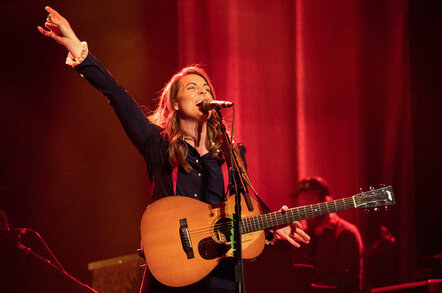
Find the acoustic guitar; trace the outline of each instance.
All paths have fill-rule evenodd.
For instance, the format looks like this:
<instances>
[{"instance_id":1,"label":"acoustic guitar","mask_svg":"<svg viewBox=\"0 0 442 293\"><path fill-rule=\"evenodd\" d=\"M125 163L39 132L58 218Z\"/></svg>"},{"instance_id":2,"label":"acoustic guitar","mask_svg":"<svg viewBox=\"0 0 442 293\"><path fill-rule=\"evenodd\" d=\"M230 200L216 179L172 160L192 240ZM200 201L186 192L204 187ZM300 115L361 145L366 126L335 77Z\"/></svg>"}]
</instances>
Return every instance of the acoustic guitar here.
<instances>
[{"instance_id":1,"label":"acoustic guitar","mask_svg":"<svg viewBox=\"0 0 442 293\"><path fill-rule=\"evenodd\" d=\"M226 201L216 205L209 205L190 197L178 196L171 196L159 199L147 207L142 217L141 224L141 238L147 264L151 272L156 279L167 286L176 287L190 285L200 280L210 273L223 258L233 257L233 230L232 226L235 202L234 196L230 196ZM244 259L254 259L263 251L265 243L264 229L286 224L296 221L353 208L375 208L395 204L392 187L388 186L360 193L350 197L309 205L293 208L286 211L261 214L256 200L252 200L254 209L250 213L242 199L242 215L240 231L242 242L242 254Z\"/></svg>"}]
</instances>

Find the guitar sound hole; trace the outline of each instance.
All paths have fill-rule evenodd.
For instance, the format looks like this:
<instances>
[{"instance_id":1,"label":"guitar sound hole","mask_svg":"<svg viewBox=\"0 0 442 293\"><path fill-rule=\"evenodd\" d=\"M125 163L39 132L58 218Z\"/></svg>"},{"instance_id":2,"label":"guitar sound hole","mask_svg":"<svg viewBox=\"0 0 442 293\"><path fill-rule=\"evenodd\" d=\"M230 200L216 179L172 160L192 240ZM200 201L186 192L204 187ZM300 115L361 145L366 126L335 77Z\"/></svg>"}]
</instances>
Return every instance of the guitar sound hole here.
<instances>
[{"instance_id":1,"label":"guitar sound hole","mask_svg":"<svg viewBox=\"0 0 442 293\"><path fill-rule=\"evenodd\" d=\"M220 218L222 219L218 220L214 227L213 235L213 239L218 243L222 244L226 244L230 245L232 233L231 228L232 230L232 223L231 219L227 218Z\"/></svg>"},{"instance_id":2,"label":"guitar sound hole","mask_svg":"<svg viewBox=\"0 0 442 293\"><path fill-rule=\"evenodd\" d=\"M227 253L231 249L230 242L230 238L232 234L231 229L232 228L231 219L223 218L218 220L214 226L212 237L208 237L201 240L198 245L198 251L202 258L207 259L212 259L220 257Z\"/></svg>"}]
</instances>

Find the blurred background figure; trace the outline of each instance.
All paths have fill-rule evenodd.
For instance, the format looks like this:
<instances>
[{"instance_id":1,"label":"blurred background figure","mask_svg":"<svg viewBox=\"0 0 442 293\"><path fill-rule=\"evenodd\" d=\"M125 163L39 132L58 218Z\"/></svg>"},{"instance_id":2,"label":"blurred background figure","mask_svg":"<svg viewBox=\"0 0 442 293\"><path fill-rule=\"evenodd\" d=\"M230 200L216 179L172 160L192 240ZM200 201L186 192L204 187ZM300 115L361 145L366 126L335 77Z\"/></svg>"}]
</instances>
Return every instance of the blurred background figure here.
<instances>
[{"instance_id":1,"label":"blurred background figure","mask_svg":"<svg viewBox=\"0 0 442 293\"><path fill-rule=\"evenodd\" d=\"M396 284L400 281L397 278L397 262L398 256L397 254L398 248L396 244L396 239L385 225L380 225L376 232L376 240L369 242L367 242L372 244L365 246L367 247L364 253L364 288L370 289L373 288Z\"/></svg>"},{"instance_id":2,"label":"blurred background figure","mask_svg":"<svg viewBox=\"0 0 442 293\"><path fill-rule=\"evenodd\" d=\"M303 227L309 234L312 238L309 245L302 246L298 251L293 250L293 265L297 274L304 276L304 287L305 292L360 292L362 288L362 283L363 245L360 233L356 226L341 218L336 213L332 213L317 217L310 218L302 221ZM297 185L297 188L293 196L297 206L309 205L332 200L327 183L321 177L310 177L300 180Z\"/></svg>"}]
</instances>

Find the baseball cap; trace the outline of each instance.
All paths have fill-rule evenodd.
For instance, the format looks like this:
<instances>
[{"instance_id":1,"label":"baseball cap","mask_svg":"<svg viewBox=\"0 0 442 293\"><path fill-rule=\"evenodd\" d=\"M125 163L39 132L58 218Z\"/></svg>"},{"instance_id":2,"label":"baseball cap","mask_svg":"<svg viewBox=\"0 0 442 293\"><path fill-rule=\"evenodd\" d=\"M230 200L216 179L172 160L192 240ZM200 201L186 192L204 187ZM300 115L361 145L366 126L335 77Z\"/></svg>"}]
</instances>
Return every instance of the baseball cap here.
<instances>
[{"instance_id":1,"label":"baseball cap","mask_svg":"<svg viewBox=\"0 0 442 293\"><path fill-rule=\"evenodd\" d=\"M320 190L320 194L321 196L325 196L329 195L329 190L328 185L326 181L320 177L316 176L311 176L313 177L308 177L301 180L297 183L296 192L292 195L295 197L301 192L305 191L314 190Z\"/></svg>"}]
</instances>

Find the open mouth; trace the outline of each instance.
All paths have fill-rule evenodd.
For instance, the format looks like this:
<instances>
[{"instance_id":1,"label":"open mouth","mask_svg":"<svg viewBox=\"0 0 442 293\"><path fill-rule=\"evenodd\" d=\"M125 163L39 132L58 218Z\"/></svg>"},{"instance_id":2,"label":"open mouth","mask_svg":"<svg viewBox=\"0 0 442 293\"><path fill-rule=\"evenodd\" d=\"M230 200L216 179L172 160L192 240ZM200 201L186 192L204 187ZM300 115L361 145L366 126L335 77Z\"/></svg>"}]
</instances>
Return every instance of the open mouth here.
<instances>
[{"instance_id":1,"label":"open mouth","mask_svg":"<svg viewBox=\"0 0 442 293\"><path fill-rule=\"evenodd\" d=\"M210 100L212 99L204 98L206 99L202 99L198 101L197 101L195 105L199 107L202 106L205 101L208 102L212 101Z\"/></svg>"}]
</instances>

